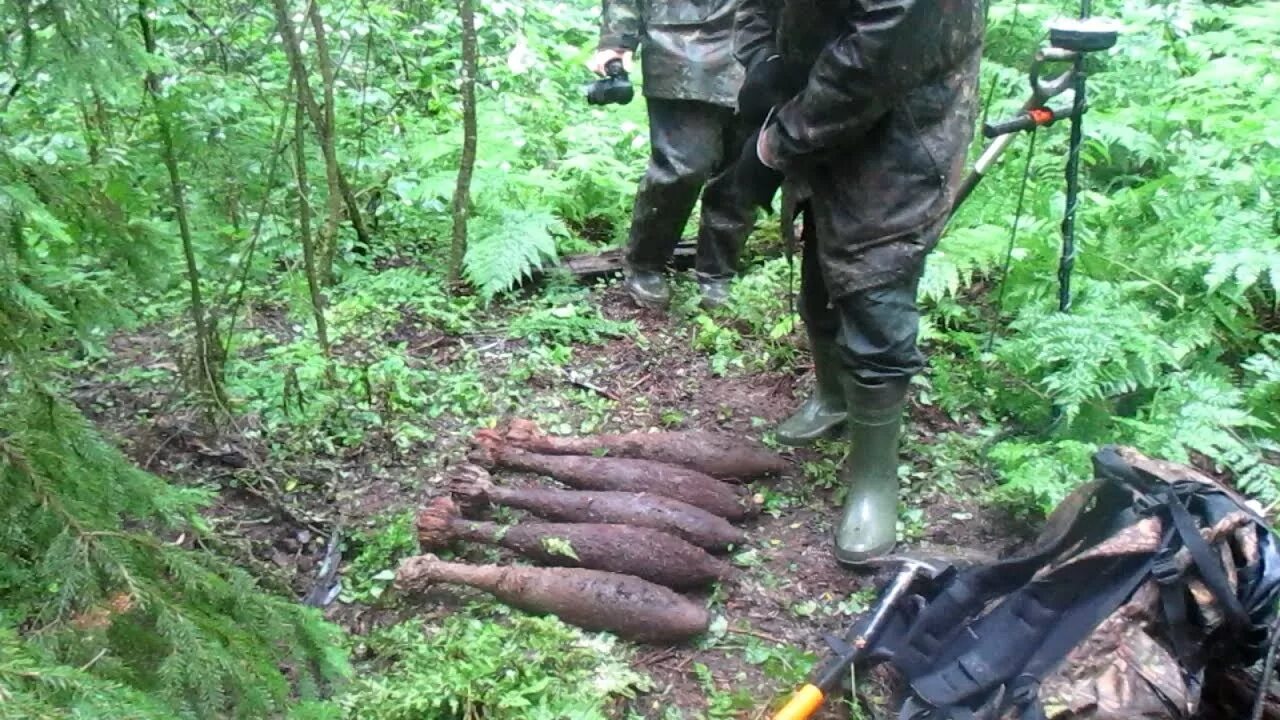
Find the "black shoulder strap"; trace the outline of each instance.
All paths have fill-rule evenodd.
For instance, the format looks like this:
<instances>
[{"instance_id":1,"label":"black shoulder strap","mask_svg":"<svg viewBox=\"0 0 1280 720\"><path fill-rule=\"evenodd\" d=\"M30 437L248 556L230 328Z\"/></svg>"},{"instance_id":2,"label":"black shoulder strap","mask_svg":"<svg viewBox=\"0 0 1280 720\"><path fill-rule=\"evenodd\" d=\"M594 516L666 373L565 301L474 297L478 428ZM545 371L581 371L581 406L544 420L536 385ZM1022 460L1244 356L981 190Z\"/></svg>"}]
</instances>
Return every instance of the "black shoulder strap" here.
<instances>
[{"instance_id":1,"label":"black shoulder strap","mask_svg":"<svg viewBox=\"0 0 1280 720\"><path fill-rule=\"evenodd\" d=\"M1228 579L1220 556L1216 555L1205 540L1186 506L1171 486L1165 493L1165 507L1182 544L1190 552L1194 566L1202 580L1218 602L1228 628L1236 632L1245 630L1249 625L1249 618Z\"/></svg>"},{"instance_id":2,"label":"black shoulder strap","mask_svg":"<svg viewBox=\"0 0 1280 720\"><path fill-rule=\"evenodd\" d=\"M955 645L955 636L993 599L1007 595L1028 582L1046 563L1086 537L1097 533L1099 525L1108 524L1100 516L1111 512L1105 499L1090 505L1105 487L1104 481L1095 481L1073 493L1067 513L1055 514L1054 531L1043 537L1027 554L957 573L896 638L886 634L880 651L908 678L917 678L932 670L940 660L949 659L943 649ZM1025 612L1035 614L1035 610L1028 608Z\"/></svg>"},{"instance_id":3,"label":"black shoulder strap","mask_svg":"<svg viewBox=\"0 0 1280 720\"><path fill-rule=\"evenodd\" d=\"M935 707L967 705L1000 686L1017 685L1022 689L1018 694L1028 703L1034 700L1034 686L1138 588L1149 575L1154 553L1108 557L1100 557L1063 568L1042 582L1033 583L1011 596L969 628L962 655L912 682L912 688L920 699Z\"/></svg>"}]
</instances>

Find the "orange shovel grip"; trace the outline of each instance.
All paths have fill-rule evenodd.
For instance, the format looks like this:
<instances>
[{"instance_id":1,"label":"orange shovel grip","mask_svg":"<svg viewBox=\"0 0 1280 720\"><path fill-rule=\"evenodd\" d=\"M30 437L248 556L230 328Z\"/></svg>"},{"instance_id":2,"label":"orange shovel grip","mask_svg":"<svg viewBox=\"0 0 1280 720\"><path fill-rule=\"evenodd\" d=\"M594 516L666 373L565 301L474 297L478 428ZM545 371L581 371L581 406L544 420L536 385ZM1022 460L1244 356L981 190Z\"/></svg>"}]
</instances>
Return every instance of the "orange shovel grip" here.
<instances>
[{"instance_id":1,"label":"orange shovel grip","mask_svg":"<svg viewBox=\"0 0 1280 720\"><path fill-rule=\"evenodd\" d=\"M807 720L820 708L824 700L824 694L821 689L811 684L807 684L796 692L788 702L773 716L773 720Z\"/></svg>"}]
</instances>

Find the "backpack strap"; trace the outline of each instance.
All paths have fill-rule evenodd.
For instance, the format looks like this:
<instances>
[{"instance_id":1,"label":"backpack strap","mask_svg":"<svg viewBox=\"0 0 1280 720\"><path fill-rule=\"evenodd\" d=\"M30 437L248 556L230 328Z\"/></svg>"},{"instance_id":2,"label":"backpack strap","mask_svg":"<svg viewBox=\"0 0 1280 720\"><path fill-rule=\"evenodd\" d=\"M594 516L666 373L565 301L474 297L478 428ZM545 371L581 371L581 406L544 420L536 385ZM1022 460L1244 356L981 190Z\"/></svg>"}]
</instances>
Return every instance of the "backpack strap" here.
<instances>
[{"instance_id":1,"label":"backpack strap","mask_svg":"<svg viewBox=\"0 0 1280 720\"><path fill-rule=\"evenodd\" d=\"M1194 519L1173 487L1166 490L1164 505L1183 546L1190 552L1193 564L1202 580L1219 604L1227 626L1234 632L1243 631L1250 626L1249 616L1231 586L1220 558L1214 554L1208 543L1204 540Z\"/></svg>"},{"instance_id":2,"label":"backpack strap","mask_svg":"<svg viewBox=\"0 0 1280 720\"><path fill-rule=\"evenodd\" d=\"M1062 659L1118 607L1148 578L1154 555L1149 554L1105 557L1065 568L1013 595L971 627L966 650L959 657L910 683L918 699L929 705L947 710L940 716L953 718L955 709L969 704L1003 685L1010 688L1009 704L1027 713L1036 704L1036 692L1040 679L1058 665Z\"/></svg>"},{"instance_id":3,"label":"backpack strap","mask_svg":"<svg viewBox=\"0 0 1280 720\"><path fill-rule=\"evenodd\" d=\"M881 654L908 678L917 678L931 671L948 653L943 649L956 646L956 636L990 601L1006 595L1023 586L1049 561L1086 536L1097 532L1103 514L1112 512L1103 497L1090 508L1090 504L1105 488L1105 481L1095 481L1079 488L1055 513L1052 531L1040 539L1028 554L959 572L934 596L905 629L886 634L881 643ZM1038 616L1038 610L1029 606L1022 611L1029 617Z\"/></svg>"}]
</instances>

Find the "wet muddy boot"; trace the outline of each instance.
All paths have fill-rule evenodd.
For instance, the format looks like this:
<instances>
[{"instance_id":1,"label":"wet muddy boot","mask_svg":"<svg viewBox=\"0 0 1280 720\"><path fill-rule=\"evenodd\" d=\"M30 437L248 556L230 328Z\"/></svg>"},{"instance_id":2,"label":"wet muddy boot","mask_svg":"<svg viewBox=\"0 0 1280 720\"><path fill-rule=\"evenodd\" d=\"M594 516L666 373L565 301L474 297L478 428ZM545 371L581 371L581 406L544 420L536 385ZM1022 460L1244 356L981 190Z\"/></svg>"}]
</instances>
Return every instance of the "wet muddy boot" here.
<instances>
[{"instance_id":1,"label":"wet muddy boot","mask_svg":"<svg viewBox=\"0 0 1280 720\"><path fill-rule=\"evenodd\" d=\"M664 273L627 267L624 270L624 277L623 288L635 303L644 307L656 309L664 309L669 305L671 297L669 286Z\"/></svg>"},{"instance_id":2,"label":"wet muddy boot","mask_svg":"<svg viewBox=\"0 0 1280 720\"><path fill-rule=\"evenodd\" d=\"M726 277L713 277L698 275L698 281L701 297L700 306L705 309L712 309L720 307L726 304L730 297L730 289L731 279Z\"/></svg>"},{"instance_id":3,"label":"wet muddy boot","mask_svg":"<svg viewBox=\"0 0 1280 720\"><path fill-rule=\"evenodd\" d=\"M889 381L876 385L867 385L846 376L843 381L847 406L851 408L848 418L849 451L839 472L840 481L847 485L848 493L839 523L835 532L835 556L840 563L856 563L887 554L895 546L899 486L898 471L899 437L907 387L906 380Z\"/></svg>"},{"instance_id":4,"label":"wet muddy boot","mask_svg":"<svg viewBox=\"0 0 1280 720\"><path fill-rule=\"evenodd\" d=\"M779 425L776 431L776 439L782 444L795 447L810 445L817 440L834 434L846 420L846 406L844 392L840 379L840 371L834 340L830 338L821 338L810 334L810 344L814 365L815 389L796 411Z\"/></svg>"}]
</instances>

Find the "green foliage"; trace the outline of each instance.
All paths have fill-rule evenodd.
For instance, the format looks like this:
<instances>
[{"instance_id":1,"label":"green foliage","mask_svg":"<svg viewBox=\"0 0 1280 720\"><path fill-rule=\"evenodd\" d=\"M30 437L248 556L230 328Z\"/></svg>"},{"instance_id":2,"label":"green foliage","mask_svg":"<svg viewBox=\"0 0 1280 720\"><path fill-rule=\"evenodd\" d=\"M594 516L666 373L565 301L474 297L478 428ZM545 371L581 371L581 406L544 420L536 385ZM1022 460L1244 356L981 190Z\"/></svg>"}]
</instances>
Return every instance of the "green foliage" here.
<instances>
[{"instance_id":1,"label":"green foliage","mask_svg":"<svg viewBox=\"0 0 1280 720\"><path fill-rule=\"evenodd\" d=\"M0 576L0 600L5 624L23 629L19 640L9 628L0 632L0 677L33 717L50 717L51 707L80 707L86 712L115 708L121 717L259 717L283 709L295 692L312 698L323 690L322 684L343 674L345 666L338 633L312 610L264 593L249 575L202 549L184 549L181 538L203 539L209 531L196 513L207 498L203 492L175 488L137 469L93 434L79 414L36 387L9 383L0 399L0 556L7 558ZM280 668L295 668L293 682Z\"/></svg>"},{"instance_id":2,"label":"green foliage","mask_svg":"<svg viewBox=\"0 0 1280 720\"><path fill-rule=\"evenodd\" d=\"M1024 504L1046 512L1080 483L1088 479L1087 475L1080 473L1075 469L1087 465L1095 449L1093 445L1067 440L1051 443L1043 443L1020 441L1008 441L996 445L989 456L1005 479L995 496L1013 504Z\"/></svg>"},{"instance_id":3,"label":"green foliage","mask_svg":"<svg viewBox=\"0 0 1280 720\"><path fill-rule=\"evenodd\" d=\"M1008 278L998 278L1026 154L1011 151L955 219L921 286L931 314L926 334L937 346L927 399L957 413L976 408L983 417L1010 423L1018 434L997 444L991 455L1005 480L1000 496L1012 502L1047 507L1089 473L1089 448L1113 442L1134 444L1148 452L1187 461L1193 451L1232 473L1236 484L1270 503L1280 498L1280 473L1266 455L1280 433L1270 401L1274 401L1273 341L1266 338L1276 318L1280 239L1276 200L1280 147L1274 144L1278 123L1266 109L1280 101L1269 72L1280 5L1270 2L1245 6L1149 5L1139 0L1125 0L1097 10L1122 17L1128 28L1121 38L1122 51L1097 59L1091 77L1090 113L1085 120L1085 194L1080 211L1075 299L1070 315L1054 312L1064 132L1045 131L1030 173L1026 209ZM994 118L1010 111L1026 90L1017 79L1035 42L1026 32L1066 5L1021 5L1019 16L994 8L984 80L995 85ZM1003 308L989 295L974 303L970 287L1003 285ZM985 341L994 322L1004 325L988 355Z\"/></svg>"},{"instance_id":4,"label":"green foliage","mask_svg":"<svg viewBox=\"0 0 1280 720\"><path fill-rule=\"evenodd\" d=\"M38 646L24 642L12 628L0 627L0 698L0 717L4 720L59 720L68 716L83 717L114 717L141 720L166 720L172 717L172 708L140 691L66 664L62 664Z\"/></svg>"},{"instance_id":5,"label":"green foliage","mask_svg":"<svg viewBox=\"0 0 1280 720\"><path fill-rule=\"evenodd\" d=\"M741 687L724 690L719 688L710 670L705 664L699 662L693 664L693 672L703 686L707 702L706 719L711 720L729 720L740 716L744 712L755 708L758 701L753 692Z\"/></svg>"},{"instance_id":6,"label":"green foliage","mask_svg":"<svg viewBox=\"0 0 1280 720\"><path fill-rule=\"evenodd\" d=\"M597 308L587 305L580 296L576 302L531 310L514 318L509 327L509 332L513 337L568 346L576 344L601 344L608 339L634 335L637 330L634 322L616 322L603 317Z\"/></svg>"},{"instance_id":7,"label":"green foliage","mask_svg":"<svg viewBox=\"0 0 1280 720\"><path fill-rule=\"evenodd\" d=\"M785 366L794 359L800 320L792 307L799 280L787 258L777 258L763 262L733 283L729 304L709 312L696 307L698 296L686 293L678 302L679 307L692 323L692 346L708 356L713 375L722 376Z\"/></svg>"},{"instance_id":8,"label":"green foliage","mask_svg":"<svg viewBox=\"0 0 1280 720\"><path fill-rule=\"evenodd\" d=\"M379 659L379 674L360 682L339 701L346 717L362 720L419 720L426 718L483 717L489 720L606 720L615 699L628 697L647 686L647 680L627 666L625 655L610 636L585 634L551 617L535 617L512 611L506 618L496 618L473 607L470 612L452 615L436 626L427 627L421 622L407 622L374 635L369 645Z\"/></svg>"},{"instance_id":9,"label":"green foliage","mask_svg":"<svg viewBox=\"0 0 1280 720\"><path fill-rule=\"evenodd\" d=\"M135 470L62 399L119 328L157 322L152 336L188 345L186 267L180 254L156 111L143 89L144 73L156 72L179 166L209 318L226 342L227 407L250 442L336 457L382 445L403 456L520 408L555 432L590 432L643 405L613 401L568 371L576 348L629 338L645 343L635 324L606 319L586 290L567 291L550 266L560 257L621 239L647 149L644 104L595 109L582 102L583 60L595 41L598 4L493 0L480 7L480 138L465 276L477 295L444 287L439 270L459 154L458 17L453 3L318 2L338 65L333 109L338 162L374 233L374 248L357 248L345 215L326 225L331 198L320 151L307 137L312 191L298 202L291 152L275 136L295 101L272 13L261 9L150 3L159 55L143 53L134 5L70 2L0 5L0 118L0 509L0 717L269 717L292 707L292 718L608 717L614 700L642 686L610 643L546 619L477 613L395 628L374 639L375 671L338 704L319 699L341 669L341 639L314 614L267 593L205 548L215 541L199 515L208 495ZM908 493L950 483L993 435L987 459L1002 481L993 496L1021 510L1046 509L1089 473L1088 456L1101 443L1124 442L1173 459L1212 463L1265 502L1280 502L1280 205L1280 99L1274 71L1280 3L1204 4L1106 0L1096 8L1126 21L1119 51L1092 59L1075 302L1071 315L1054 313L1065 123L1041 133L1008 276L1000 276L1026 154L1019 142L954 221L921 282L932 361L917 396L922 403L990 425L971 446L952 439L910 450L923 469L904 474ZM679 285L673 324L719 376L788 369L801 345L788 260L750 256L726 309L702 312L690 283ZM983 80L998 118L1022 103L1027 63L1049 17L1076 10L1068 0L992 5ZM347 600L380 601L398 559L415 550L411 515L395 514L375 530L348 539ZM322 290L332 352L316 342L313 300L302 269L297 210L310 207L315 233L333 242L333 278ZM799 488L760 488L774 516L840 488L834 472L843 448L835 444L803 468L812 481ZM176 387L191 361L167 347L117 380ZM700 665L711 717L732 717L758 705L760 694L721 688ZM743 652L772 677L798 679L804 659L748 640ZM906 502L899 529L907 540L924 532L922 511ZM693 416L664 406L659 422L682 427ZM512 291L541 274L540 298ZM309 28L310 81L320 88ZM523 384L566 388L532 397Z\"/></svg>"},{"instance_id":10,"label":"green foliage","mask_svg":"<svg viewBox=\"0 0 1280 720\"><path fill-rule=\"evenodd\" d=\"M505 210L490 216L482 216L477 223L474 237L470 240L465 259L466 278L488 299L507 289L522 279L529 277L546 262L556 260L556 237L566 233L563 223L548 211L535 211Z\"/></svg>"},{"instance_id":11,"label":"green foliage","mask_svg":"<svg viewBox=\"0 0 1280 720\"><path fill-rule=\"evenodd\" d=\"M562 538L546 537L541 540L544 548L550 553L570 558L576 560L580 559L569 541Z\"/></svg>"},{"instance_id":12,"label":"green foliage","mask_svg":"<svg viewBox=\"0 0 1280 720\"><path fill-rule=\"evenodd\" d=\"M344 602L374 602L381 598L394 581L395 569L399 561L418 552L414 512L405 512L376 520L374 529L361 533L346 549L349 554L353 548L359 548L353 560L344 570L345 586L342 598Z\"/></svg>"}]
</instances>

